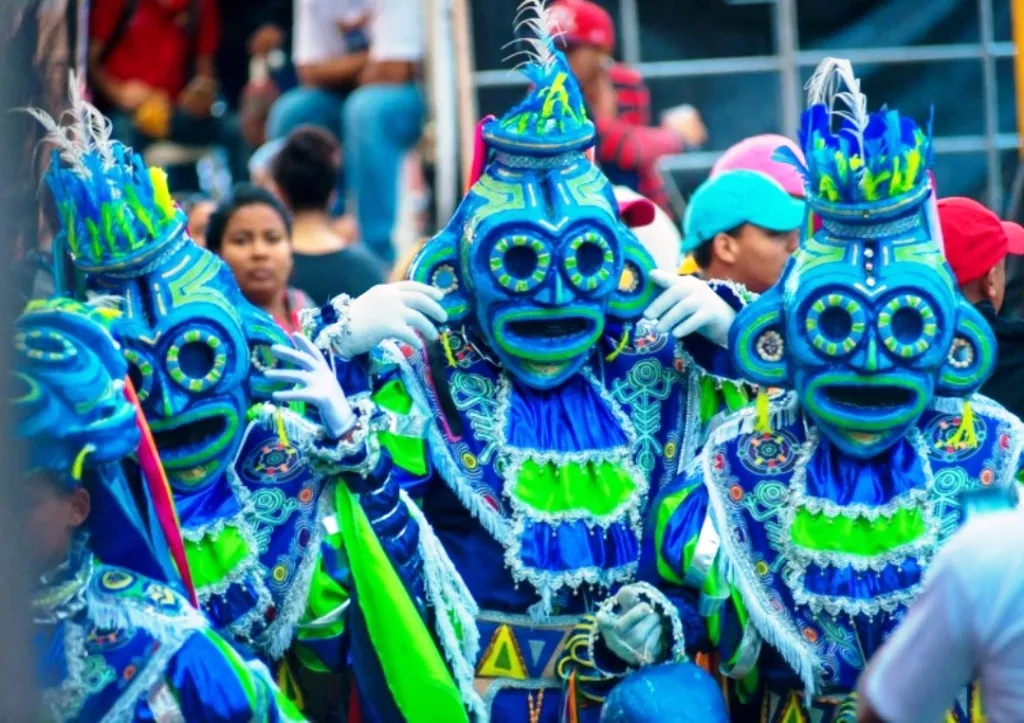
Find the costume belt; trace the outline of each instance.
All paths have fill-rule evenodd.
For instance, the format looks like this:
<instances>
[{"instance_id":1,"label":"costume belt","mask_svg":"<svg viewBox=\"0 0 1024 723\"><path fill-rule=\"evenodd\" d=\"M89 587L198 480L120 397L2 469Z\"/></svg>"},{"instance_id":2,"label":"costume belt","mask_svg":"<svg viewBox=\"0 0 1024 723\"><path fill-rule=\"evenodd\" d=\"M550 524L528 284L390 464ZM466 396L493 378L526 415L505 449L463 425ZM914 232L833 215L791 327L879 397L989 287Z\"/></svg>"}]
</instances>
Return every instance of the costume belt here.
<instances>
[{"instance_id":1,"label":"costume belt","mask_svg":"<svg viewBox=\"0 0 1024 723\"><path fill-rule=\"evenodd\" d=\"M477 618L482 650L476 669L475 688L488 704L502 689L537 690L563 687L557 673L557 664L576 625L582 620L582 616L562 616L545 618L539 621L528 616L488 611L481 611Z\"/></svg>"}]
</instances>

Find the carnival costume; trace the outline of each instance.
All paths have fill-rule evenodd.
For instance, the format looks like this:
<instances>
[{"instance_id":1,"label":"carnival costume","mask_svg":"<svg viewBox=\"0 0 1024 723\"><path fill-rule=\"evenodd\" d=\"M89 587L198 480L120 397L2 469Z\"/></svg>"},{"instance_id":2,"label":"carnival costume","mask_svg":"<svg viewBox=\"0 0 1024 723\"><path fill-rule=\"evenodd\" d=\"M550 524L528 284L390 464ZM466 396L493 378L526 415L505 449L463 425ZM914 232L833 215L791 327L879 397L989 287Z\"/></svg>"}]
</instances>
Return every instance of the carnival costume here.
<instances>
[{"instance_id":1,"label":"carnival costume","mask_svg":"<svg viewBox=\"0 0 1024 723\"><path fill-rule=\"evenodd\" d=\"M698 462L663 492L654 515L656 564L666 589L679 586L702 591L701 608L708 621L706 641L688 643L718 650L735 705L747 705L750 720L800 722L854 719L856 679L920 592L921 580L937 548L972 514L1017 503L1013 480L1020 464L1024 425L999 405L974 393L992 370L995 343L986 321L961 296L941 252L928 169L932 154L931 133L893 110L870 114L848 61L826 59L812 79L800 136L807 166L783 151L805 176L810 214L801 244L777 285L741 311L730 333L730 349L739 374L757 384L791 390L783 399L758 405L718 421ZM978 721L975 701L965 692L949 720Z\"/></svg>"},{"instance_id":2,"label":"carnival costume","mask_svg":"<svg viewBox=\"0 0 1024 723\"><path fill-rule=\"evenodd\" d=\"M41 579L33 603L39 681L44 690L44 719L58 721L182 720L194 721L303 720L278 691L263 663L247 661L212 630L206 620L179 591L183 583L167 556L167 537L175 534L157 525L159 502L144 484L141 508L137 507L128 482L136 467L123 464L144 445L145 427L126 387L127 365L108 330L102 313L68 300L35 302L16 324L14 377L21 394L14 400L18 438L25 441L25 478L30 483L87 488L93 505L85 526L74 533L68 558ZM41 472L54 482L40 480Z\"/></svg>"},{"instance_id":3,"label":"carnival costume","mask_svg":"<svg viewBox=\"0 0 1024 723\"><path fill-rule=\"evenodd\" d=\"M459 695L423 621L429 599L441 627L458 625L457 604L464 601L471 621L472 607L456 576L437 568L446 560L395 483L389 482L390 456L380 450L375 432L389 422L368 399L347 398L320 353L309 344L294 346L268 315L245 301L228 267L218 257L196 246L185 233L186 216L172 203L162 170L148 169L132 150L109 138L110 123L93 108L76 97L73 130L65 132L43 115L57 149L46 178L62 220L62 237L92 290L122 299L113 330L128 363L129 373L165 464L178 511L200 606L217 628L274 662L288 651L309 671L334 673L346 667L350 656L365 705L387 719L396 695L420 700L455 722L464 716ZM421 665L414 677L393 659L411 656ZM287 680L288 665L279 668L279 680ZM460 653L457 642L447 654L456 659ZM276 406L272 398L290 401Z\"/></svg>"},{"instance_id":4,"label":"carnival costume","mask_svg":"<svg viewBox=\"0 0 1024 723\"><path fill-rule=\"evenodd\" d=\"M374 345L397 333L370 334L367 318L381 325L393 316L377 303L343 297L308 315L307 335L332 353L345 389L365 389L400 421L381 439L395 461L393 475L415 498L482 609L476 620L481 652L460 683L476 693L466 701L492 721L596 720L605 694L641 654L623 636L615 654L591 616L605 599L636 580L644 514L651 494L675 475L680 456L691 455L700 435L688 435L699 404L693 393L705 368L722 360L727 329L742 301L722 286L723 299L702 281L658 274L648 253L624 224L609 181L585 154L595 140L576 81L548 34L542 3L531 1L520 6L519 27L527 31L525 71L534 88L506 116L481 123L473 184L452 219L413 260L404 304L444 321L439 334L430 327L422 343ZM652 660L682 660L686 624L669 601L648 585L625 592L644 620L637 644L648 641ZM618 621L614 598L603 605L610 632ZM677 338L698 329L708 338L690 336L685 350ZM444 312L433 312L428 297L440 298Z\"/></svg>"}]
</instances>

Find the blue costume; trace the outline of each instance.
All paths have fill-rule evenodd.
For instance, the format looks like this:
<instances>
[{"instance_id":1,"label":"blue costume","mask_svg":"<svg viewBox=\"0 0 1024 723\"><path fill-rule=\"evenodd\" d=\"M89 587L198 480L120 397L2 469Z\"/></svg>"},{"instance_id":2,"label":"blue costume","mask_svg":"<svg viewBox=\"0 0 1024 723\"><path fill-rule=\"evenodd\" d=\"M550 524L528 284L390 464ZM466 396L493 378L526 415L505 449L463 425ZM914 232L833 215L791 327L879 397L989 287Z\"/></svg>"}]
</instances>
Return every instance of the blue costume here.
<instances>
[{"instance_id":1,"label":"blue costume","mask_svg":"<svg viewBox=\"0 0 1024 723\"><path fill-rule=\"evenodd\" d=\"M195 245L186 234L184 214L172 203L162 171L147 168L132 150L109 138L109 123L86 103L76 100L78 131L69 135L51 128L51 139L58 145L47 179L62 220L62 236L92 290L120 298L120 312L113 329L165 465L179 514L189 562L201 607L217 628L274 662L290 650L302 667L317 673L337 673L354 658L361 688L367 707L389 709L388 685L373 675L381 670L363 659L374 660L385 611L368 609L362 600L380 598L396 605L387 624L399 636L404 626L421 629L428 601L441 610L468 600L438 568L425 575L419 524L394 482L388 482L391 457L378 446L376 431L388 421L367 399L351 398L357 419L355 428L341 439L330 439L314 409L278 407L270 401L276 386L264 373L279 364L270 350L273 345L291 347L291 342L267 314L245 301L228 267L219 258ZM428 564L444 563L431 555Z\"/></svg>"},{"instance_id":2,"label":"blue costume","mask_svg":"<svg viewBox=\"0 0 1024 723\"><path fill-rule=\"evenodd\" d=\"M524 100L502 117L482 124L481 174L445 228L425 245L411 266L410 279L441 290L448 320L438 341L421 350L388 342L368 355L344 359L352 302L342 297L309 316L305 332L324 349L333 350L343 388L371 391L374 401L397 417L395 426L380 437L395 461L392 476L416 499L481 609L476 621L482 649L471 672L489 721L519 721L596 720L607 691L628 671L595 637L592 614L603 600L636 577L644 518L651 494L675 475L680 456L692 455L699 441L697 389L703 370L720 359L711 342L687 339L687 349L642 317L658 289L650 278L655 264L621 219L609 180L586 156L595 132L568 64L548 38L540 3L525 2L519 15L532 34L525 71L534 86ZM686 622L669 601L651 587L642 594L669 618L669 659L682 661ZM724 285L720 292L739 307L743 302Z\"/></svg>"},{"instance_id":3,"label":"blue costume","mask_svg":"<svg viewBox=\"0 0 1024 723\"><path fill-rule=\"evenodd\" d=\"M75 532L67 558L41 578L33 603L38 672L47 721L183 720L220 722L303 720L281 695L261 662L247 661L212 630L204 617L179 592L181 581L166 554L166 542L151 515L153 500L143 494L141 507L132 493L133 466L125 464L141 442L136 410L125 394L127 366L100 313L73 301L35 302L16 325L14 374L19 396L14 400L18 438L25 441L25 476L29 483L65 490L84 485L93 502L86 526Z\"/></svg>"},{"instance_id":4,"label":"blue costume","mask_svg":"<svg viewBox=\"0 0 1024 723\"><path fill-rule=\"evenodd\" d=\"M739 373L756 384L791 390L786 397L717 420L700 460L661 494L652 531L654 560L664 587L697 590L708 623L704 639L687 642L719 653L722 672L732 678L731 698L751 719L788 722L853 720L856 678L919 593L922 577L937 548L972 514L1017 503L1015 484L1024 438L1022 422L990 400L973 394L991 372L996 345L986 321L963 299L939 248L928 170L933 148L929 132L892 110L869 115L849 62L827 59L812 80L800 137L808 166L791 158L806 178L810 211L822 224L818 232L807 231L778 284L740 312L730 332L730 348ZM977 720L965 694L949 720Z\"/></svg>"}]
</instances>

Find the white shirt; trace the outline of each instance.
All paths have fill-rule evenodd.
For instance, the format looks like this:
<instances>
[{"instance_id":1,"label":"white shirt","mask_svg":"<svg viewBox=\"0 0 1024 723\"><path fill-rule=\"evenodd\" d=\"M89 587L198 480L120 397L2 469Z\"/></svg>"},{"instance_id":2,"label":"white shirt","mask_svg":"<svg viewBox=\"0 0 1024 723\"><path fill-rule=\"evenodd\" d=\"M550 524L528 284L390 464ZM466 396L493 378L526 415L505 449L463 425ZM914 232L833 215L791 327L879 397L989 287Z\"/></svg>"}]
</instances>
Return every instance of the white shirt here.
<instances>
[{"instance_id":1,"label":"white shirt","mask_svg":"<svg viewBox=\"0 0 1024 723\"><path fill-rule=\"evenodd\" d=\"M929 571L924 591L870 667L863 689L874 711L889 723L940 723L960 691L974 679L980 682L983 711L990 723L1018 723L1024 720L1024 511L1012 510L981 515L969 521L938 554Z\"/></svg>"},{"instance_id":2,"label":"white shirt","mask_svg":"<svg viewBox=\"0 0 1024 723\"><path fill-rule=\"evenodd\" d=\"M370 30L371 44L369 53L371 59L378 61L395 61L420 62L424 59L426 40L425 15L423 10L426 0L374 0L374 14Z\"/></svg>"},{"instance_id":3,"label":"white shirt","mask_svg":"<svg viewBox=\"0 0 1024 723\"><path fill-rule=\"evenodd\" d=\"M347 50L341 24L354 22L369 9L369 0L295 0L293 8L294 29L292 54L294 63L298 65L320 62L346 54Z\"/></svg>"}]
</instances>

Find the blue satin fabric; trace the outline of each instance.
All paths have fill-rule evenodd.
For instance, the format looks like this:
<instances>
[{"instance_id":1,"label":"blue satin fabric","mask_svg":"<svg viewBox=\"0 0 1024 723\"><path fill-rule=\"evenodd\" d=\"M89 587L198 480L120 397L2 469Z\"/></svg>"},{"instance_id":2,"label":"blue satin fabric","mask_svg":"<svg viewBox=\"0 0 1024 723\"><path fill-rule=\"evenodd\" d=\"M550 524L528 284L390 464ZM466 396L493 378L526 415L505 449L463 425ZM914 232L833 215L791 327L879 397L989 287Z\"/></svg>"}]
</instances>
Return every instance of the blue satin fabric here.
<instances>
[{"instance_id":1,"label":"blue satin fabric","mask_svg":"<svg viewBox=\"0 0 1024 723\"><path fill-rule=\"evenodd\" d=\"M833 445L824 441L806 467L806 495L821 498L843 506L858 504L874 507L884 505L896 498L924 485L925 481L922 463L916 449L906 438L902 438L892 447L883 454L869 460L860 460L845 456Z\"/></svg>"},{"instance_id":2,"label":"blue satin fabric","mask_svg":"<svg viewBox=\"0 0 1024 723\"><path fill-rule=\"evenodd\" d=\"M882 571L866 570L858 572L851 568L822 568L813 564L808 567L804 580L804 586L807 590L821 595L836 596L867 600L892 592L907 589L921 581L922 570L916 559L907 558L898 565L888 565Z\"/></svg>"},{"instance_id":3,"label":"blue satin fabric","mask_svg":"<svg viewBox=\"0 0 1024 723\"><path fill-rule=\"evenodd\" d=\"M607 569L638 560L639 546L635 535L627 523L619 523L609 526L606 536L599 530L589 528L582 520L570 523L561 523L556 526L544 523L527 522L520 538L521 546L520 559L529 567L545 570L559 571L589 568Z\"/></svg>"},{"instance_id":4,"label":"blue satin fabric","mask_svg":"<svg viewBox=\"0 0 1024 723\"><path fill-rule=\"evenodd\" d=\"M507 426L507 439L513 447L559 452L571 452L608 449L626 444L627 440L618 421L593 385L582 376L577 375L555 390L535 390L513 382Z\"/></svg>"},{"instance_id":5,"label":"blue satin fabric","mask_svg":"<svg viewBox=\"0 0 1024 723\"><path fill-rule=\"evenodd\" d=\"M228 519L238 514L240 507L231 490L226 482L212 485L192 493L184 494L180 489L176 491L175 498L176 509L185 529L198 529L222 519Z\"/></svg>"}]
</instances>

